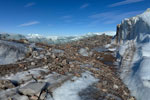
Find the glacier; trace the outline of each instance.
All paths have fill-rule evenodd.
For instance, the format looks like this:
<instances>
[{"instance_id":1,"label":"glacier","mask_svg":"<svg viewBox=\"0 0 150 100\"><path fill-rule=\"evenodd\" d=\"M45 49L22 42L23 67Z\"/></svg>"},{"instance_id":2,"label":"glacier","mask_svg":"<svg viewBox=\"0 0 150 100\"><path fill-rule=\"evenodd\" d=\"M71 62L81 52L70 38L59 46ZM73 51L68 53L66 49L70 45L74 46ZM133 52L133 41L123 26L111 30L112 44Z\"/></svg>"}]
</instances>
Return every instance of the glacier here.
<instances>
[{"instance_id":1,"label":"glacier","mask_svg":"<svg viewBox=\"0 0 150 100\"><path fill-rule=\"evenodd\" d=\"M117 27L117 33L115 37L115 40L113 40L113 43L117 43L118 46L117 59L120 63L119 67L120 69L121 74L121 78L128 87L133 95L135 96L137 100L150 100L150 57L150 9L148 9L143 13L141 14L131 18L127 18L122 21Z\"/></svg>"}]
</instances>

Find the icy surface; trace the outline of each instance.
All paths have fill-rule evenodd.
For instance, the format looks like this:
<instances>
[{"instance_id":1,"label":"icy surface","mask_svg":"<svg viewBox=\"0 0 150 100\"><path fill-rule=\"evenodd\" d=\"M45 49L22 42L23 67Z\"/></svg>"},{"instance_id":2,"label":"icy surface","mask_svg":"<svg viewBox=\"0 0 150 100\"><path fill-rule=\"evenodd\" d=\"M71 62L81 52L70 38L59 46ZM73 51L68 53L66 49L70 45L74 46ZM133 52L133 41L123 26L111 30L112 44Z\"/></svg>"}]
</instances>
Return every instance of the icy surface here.
<instances>
[{"instance_id":1,"label":"icy surface","mask_svg":"<svg viewBox=\"0 0 150 100\"><path fill-rule=\"evenodd\" d=\"M79 78L75 77L71 80L75 80L73 81L69 81L65 82L62 86L58 88L53 92L53 96L54 100L80 100L80 96L77 94L84 89L85 89L90 85L91 85L99 80L95 78L91 75L91 73L89 72L84 72L86 73L82 73L82 77Z\"/></svg>"},{"instance_id":2,"label":"icy surface","mask_svg":"<svg viewBox=\"0 0 150 100\"><path fill-rule=\"evenodd\" d=\"M16 62L18 59L22 59L27 51L27 49L25 45L13 42L11 42L0 40L0 64L8 64Z\"/></svg>"},{"instance_id":3,"label":"icy surface","mask_svg":"<svg viewBox=\"0 0 150 100\"><path fill-rule=\"evenodd\" d=\"M47 73L45 72L49 72L47 71L49 70L40 68L36 68L34 69L33 69L26 71L16 73L15 75L13 74L9 76L2 77L2 79L8 79L13 81L20 82L27 81L32 79L32 78L31 74L32 75L35 77L41 76L39 75L43 72Z\"/></svg>"},{"instance_id":4,"label":"icy surface","mask_svg":"<svg viewBox=\"0 0 150 100\"><path fill-rule=\"evenodd\" d=\"M147 11L142 14L132 18L123 20L120 26L118 38L120 46L118 54L118 61L120 61L121 77L128 86L131 91L131 92L137 99L138 100L149 100L150 96L149 93L150 95L150 9L147 10Z\"/></svg>"}]
</instances>

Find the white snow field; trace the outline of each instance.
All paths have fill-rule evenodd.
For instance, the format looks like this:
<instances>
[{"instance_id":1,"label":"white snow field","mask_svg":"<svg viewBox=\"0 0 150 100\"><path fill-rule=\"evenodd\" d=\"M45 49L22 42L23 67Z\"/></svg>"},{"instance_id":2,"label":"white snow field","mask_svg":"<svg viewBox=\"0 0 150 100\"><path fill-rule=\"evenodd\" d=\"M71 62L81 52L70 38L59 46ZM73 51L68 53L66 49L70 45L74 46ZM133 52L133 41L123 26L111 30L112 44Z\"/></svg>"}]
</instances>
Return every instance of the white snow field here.
<instances>
[{"instance_id":1,"label":"white snow field","mask_svg":"<svg viewBox=\"0 0 150 100\"><path fill-rule=\"evenodd\" d=\"M121 77L125 83L129 88L131 91L132 95L134 95L137 99L138 100L150 100L150 9L147 9L143 14L139 15L138 16L123 20L120 26L118 35L119 45L121 45L118 50L118 55L117 55L119 62L120 60Z\"/></svg>"}]
</instances>

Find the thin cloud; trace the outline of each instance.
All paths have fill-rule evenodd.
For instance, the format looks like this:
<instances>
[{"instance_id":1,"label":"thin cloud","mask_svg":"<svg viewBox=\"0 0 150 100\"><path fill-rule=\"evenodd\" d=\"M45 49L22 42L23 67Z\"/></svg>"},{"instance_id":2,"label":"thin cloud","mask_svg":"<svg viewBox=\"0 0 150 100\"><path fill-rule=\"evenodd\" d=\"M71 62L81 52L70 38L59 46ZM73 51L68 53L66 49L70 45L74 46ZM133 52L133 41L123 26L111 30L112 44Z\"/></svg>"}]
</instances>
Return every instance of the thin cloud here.
<instances>
[{"instance_id":1,"label":"thin cloud","mask_svg":"<svg viewBox=\"0 0 150 100\"><path fill-rule=\"evenodd\" d=\"M145 1L143 0L125 0L120 2L118 2L110 5L107 7L114 7L123 5L135 3Z\"/></svg>"},{"instance_id":2,"label":"thin cloud","mask_svg":"<svg viewBox=\"0 0 150 100\"><path fill-rule=\"evenodd\" d=\"M111 24L118 23L125 18L128 18L134 16L143 12L144 11L134 11L121 13L121 11L111 11L113 12L108 12L100 13L93 15L92 15L88 17L94 20L90 23L93 24L94 24L94 25L102 23L107 24Z\"/></svg>"},{"instance_id":3,"label":"thin cloud","mask_svg":"<svg viewBox=\"0 0 150 100\"><path fill-rule=\"evenodd\" d=\"M34 4L36 3L32 2L27 4L23 7L30 7L36 5Z\"/></svg>"},{"instance_id":4,"label":"thin cloud","mask_svg":"<svg viewBox=\"0 0 150 100\"><path fill-rule=\"evenodd\" d=\"M37 21L33 21L31 22L30 22L19 25L19 27L31 26L32 25L38 24L41 23Z\"/></svg>"},{"instance_id":5,"label":"thin cloud","mask_svg":"<svg viewBox=\"0 0 150 100\"><path fill-rule=\"evenodd\" d=\"M82 9L86 8L90 5L88 3L84 4L79 8Z\"/></svg>"}]
</instances>

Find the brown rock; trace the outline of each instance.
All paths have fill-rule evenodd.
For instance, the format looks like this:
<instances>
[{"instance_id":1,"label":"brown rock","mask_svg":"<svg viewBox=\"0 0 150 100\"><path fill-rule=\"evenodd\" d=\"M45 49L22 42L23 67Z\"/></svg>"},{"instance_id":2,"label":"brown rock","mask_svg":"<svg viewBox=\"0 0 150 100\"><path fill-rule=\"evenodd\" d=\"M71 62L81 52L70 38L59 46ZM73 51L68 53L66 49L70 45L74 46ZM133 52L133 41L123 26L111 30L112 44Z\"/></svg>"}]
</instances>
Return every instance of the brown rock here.
<instances>
[{"instance_id":1,"label":"brown rock","mask_svg":"<svg viewBox=\"0 0 150 100\"><path fill-rule=\"evenodd\" d=\"M38 100L38 97L36 96L32 96L31 95L30 100Z\"/></svg>"},{"instance_id":2,"label":"brown rock","mask_svg":"<svg viewBox=\"0 0 150 100\"><path fill-rule=\"evenodd\" d=\"M103 92L107 92L107 89L102 89Z\"/></svg>"},{"instance_id":3,"label":"brown rock","mask_svg":"<svg viewBox=\"0 0 150 100\"><path fill-rule=\"evenodd\" d=\"M15 87L10 80L0 80L0 89L4 89L13 88Z\"/></svg>"},{"instance_id":4,"label":"brown rock","mask_svg":"<svg viewBox=\"0 0 150 100\"><path fill-rule=\"evenodd\" d=\"M62 64L66 65L67 64L67 60L66 59L62 61Z\"/></svg>"},{"instance_id":5,"label":"brown rock","mask_svg":"<svg viewBox=\"0 0 150 100\"><path fill-rule=\"evenodd\" d=\"M31 65L34 66L35 66L35 62L31 62Z\"/></svg>"}]
</instances>

